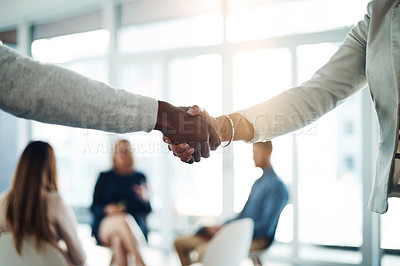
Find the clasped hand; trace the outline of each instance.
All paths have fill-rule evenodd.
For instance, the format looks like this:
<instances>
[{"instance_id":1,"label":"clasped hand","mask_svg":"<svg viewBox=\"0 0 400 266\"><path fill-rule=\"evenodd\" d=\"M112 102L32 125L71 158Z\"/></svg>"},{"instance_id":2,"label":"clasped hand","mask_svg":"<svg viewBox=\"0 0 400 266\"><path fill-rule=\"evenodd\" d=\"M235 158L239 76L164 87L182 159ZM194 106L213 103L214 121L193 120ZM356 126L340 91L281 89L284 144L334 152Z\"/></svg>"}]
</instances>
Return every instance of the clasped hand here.
<instances>
[{"instance_id":1,"label":"clasped hand","mask_svg":"<svg viewBox=\"0 0 400 266\"><path fill-rule=\"evenodd\" d=\"M175 156L179 157L182 161L188 163L199 162L202 157L207 159L210 155L210 151L216 150L221 143L218 133L217 124L215 118L211 117L207 112L196 105L191 107L175 107L166 103L164 107L162 101L159 106L159 111L157 121L156 129L160 130L163 134L163 140L167 143L169 148ZM166 114L171 114L172 111L175 115L171 116Z\"/></svg>"}]
</instances>

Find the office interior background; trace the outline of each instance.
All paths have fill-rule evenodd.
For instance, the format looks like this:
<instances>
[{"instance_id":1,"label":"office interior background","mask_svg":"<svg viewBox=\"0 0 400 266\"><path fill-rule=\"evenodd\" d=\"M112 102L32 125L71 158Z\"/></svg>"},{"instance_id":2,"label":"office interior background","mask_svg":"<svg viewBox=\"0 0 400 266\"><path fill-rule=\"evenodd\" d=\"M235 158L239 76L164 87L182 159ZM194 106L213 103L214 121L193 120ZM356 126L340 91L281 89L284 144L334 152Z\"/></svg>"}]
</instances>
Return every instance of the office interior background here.
<instances>
[{"instance_id":1,"label":"office interior background","mask_svg":"<svg viewBox=\"0 0 400 266\"><path fill-rule=\"evenodd\" d=\"M135 0L120 1L106 0L36 0L0 0L0 38L6 45L43 62L54 63L125 90L185 106L198 104L215 116L241 109L263 101L310 78L315 70L324 64L336 50L348 32L366 13L367 0ZM290 190L290 201L281 215L274 245L263 255L262 260L273 265L400 265L400 200L389 199L389 212L380 216L368 211L366 207L371 187L376 153L377 131L376 119L368 92L364 90L327 115L302 130L274 139L273 166ZM148 247L162 254L160 261L173 265L173 240L178 234L194 231L200 224L220 222L240 211L246 201L252 184L261 174L261 170L255 168L252 159L252 144L237 142L224 149L220 148L198 164L188 165L182 163L170 153L158 132L117 135L103 132L45 124L16 118L0 110L0 190L5 191L9 187L17 160L29 140L46 140L55 148L57 160L60 191L64 199L74 210L80 224L84 229L92 220L88 208L91 204L93 189L99 173L111 167L111 153L118 138L129 139L133 145L137 169L147 175L150 187L153 210L148 219L150 231Z\"/></svg>"}]
</instances>

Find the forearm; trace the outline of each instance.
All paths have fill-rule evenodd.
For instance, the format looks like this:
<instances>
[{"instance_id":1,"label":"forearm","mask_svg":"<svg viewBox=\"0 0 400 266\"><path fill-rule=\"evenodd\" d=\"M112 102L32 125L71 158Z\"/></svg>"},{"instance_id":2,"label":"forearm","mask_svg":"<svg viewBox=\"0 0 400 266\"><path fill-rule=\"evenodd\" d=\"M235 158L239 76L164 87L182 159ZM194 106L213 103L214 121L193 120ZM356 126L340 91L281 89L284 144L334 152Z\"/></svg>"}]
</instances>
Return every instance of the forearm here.
<instances>
[{"instance_id":1,"label":"forearm","mask_svg":"<svg viewBox=\"0 0 400 266\"><path fill-rule=\"evenodd\" d=\"M253 142L266 140L298 130L313 122L339 105L351 96L366 86L367 82L365 74L365 51L363 46L358 44L358 42L350 36L336 53L329 62L315 73L312 79L273 98L265 102L239 112L254 126L254 137Z\"/></svg>"},{"instance_id":2,"label":"forearm","mask_svg":"<svg viewBox=\"0 0 400 266\"><path fill-rule=\"evenodd\" d=\"M369 16L365 16L364 20L360 22L354 27L338 50L327 63L316 72L310 80L267 101L239 112L253 125L254 131L254 137L251 142L267 140L299 129L311 123L343 102L355 93L365 87L367 83L365 70L366 62L366 47L369 24Z\"/></svg>"},{"instance_id":3,"label":"forearm","mask_svg":"<svg viewBox=\"0 0 400 266\"><path fill-rule=\"evenodd\" d=\"M140 131L151 131L155 126L157 111L157 100L133 94L123 90L117 90L105 84L88 78L67 69L53 65L39 63L4 46L0 45L0 109L19 117L36 120L43 122L78 127L96 129L121 133Z\"/></svg>"}]
</instances>

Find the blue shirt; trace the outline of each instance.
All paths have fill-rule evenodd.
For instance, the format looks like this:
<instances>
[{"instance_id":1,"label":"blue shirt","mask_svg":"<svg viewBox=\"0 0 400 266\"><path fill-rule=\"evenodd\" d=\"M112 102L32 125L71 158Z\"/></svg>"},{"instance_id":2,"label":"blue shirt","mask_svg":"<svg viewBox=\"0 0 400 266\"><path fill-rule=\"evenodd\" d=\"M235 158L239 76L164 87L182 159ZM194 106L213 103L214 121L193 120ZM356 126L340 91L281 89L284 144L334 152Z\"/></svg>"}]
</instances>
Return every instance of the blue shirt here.
<instances>
[{"instance_id":1,"label":"blue shirt","mask_svg":"<svg viewBox=\"0 0 400 266\"><path fill-rule=\"evenodd\" d=\"M253 239L257 238L266 237L272 240L274 238L280 214L287 203L289 198L288 190L282 180L277 176L271 166L270 168L264 171L263 176L254 182L248 199L243 209L234 220L245 218L251 218L254 222L254 230Z\"/></svg>"}]
</instances>

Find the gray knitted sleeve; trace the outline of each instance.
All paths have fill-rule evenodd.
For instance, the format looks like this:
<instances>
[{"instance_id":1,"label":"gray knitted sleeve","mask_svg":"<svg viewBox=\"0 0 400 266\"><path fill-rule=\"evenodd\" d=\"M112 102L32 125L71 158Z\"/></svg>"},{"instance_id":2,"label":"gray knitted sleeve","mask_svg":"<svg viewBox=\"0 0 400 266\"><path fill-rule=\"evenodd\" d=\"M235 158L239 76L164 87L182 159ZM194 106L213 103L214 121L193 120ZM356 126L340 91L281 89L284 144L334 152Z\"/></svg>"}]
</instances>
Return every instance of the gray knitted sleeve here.
<instances>
[{"instance_id":1,"label":"gray knitted sleeve","mask_svg":"<svg viewBox=\"0 0 400 266\"><path fill-rule=\"evenodd\" d=\"M151 131L154 127L156 122L158 106L157 100L139 95L133 94L123 90L113 88L103 83L88 78L67 69L57 66L38 62L16 52L0 43L0 109L22 118L31 119L43 122L83 128L97 129L111 132L124 133L138 131Z\"/></svg>"}]
</instances>

